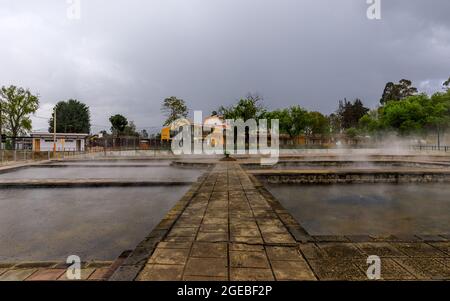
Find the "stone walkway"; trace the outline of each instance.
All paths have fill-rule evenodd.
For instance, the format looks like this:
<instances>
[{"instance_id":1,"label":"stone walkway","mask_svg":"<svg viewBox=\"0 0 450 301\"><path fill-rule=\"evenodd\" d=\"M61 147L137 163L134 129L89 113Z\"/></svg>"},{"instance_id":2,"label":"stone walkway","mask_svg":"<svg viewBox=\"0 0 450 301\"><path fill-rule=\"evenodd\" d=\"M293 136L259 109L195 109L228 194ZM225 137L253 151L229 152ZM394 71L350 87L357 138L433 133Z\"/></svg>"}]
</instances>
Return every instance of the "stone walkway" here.
<instances>
[{"instance_id":1,"label":"stone walkway","mask_svg":"<svg viewBox=\"0 0 450 301\"><path fill-rule=\"evenodd\" d=\"M236 163L218 163L200 184L198 189L167 233L157 245L151 256L147 261L135 280L367 280L366 271L368 267L367 257L374 254L381 258L381 278L385 280L413 280L450 279L450 237L444 235L438 236L375 237L367 236L310 236L301 226L261 184L253 176L248 174Z\"/></svg>"},{"instance_id":2,"label":"stone walkway","mask_svg":"<svg viewBox=\"0 0 450 301\"><path fill-rule=\"evenodd\" d=\"M0 281L61 281L68 280L66 274L68 265L49 262L31 262L29 263L7 264L0 264ZM112 274L113 262L90 262L92 263L83 264L81 270L81 280L98 281L105 280Z\"/></svg>"},{"instance_id":3,"label":"stone walkway","mask_svg":"<svg viewBox=\"0 0 450 301\"><path fill-rule=\"evenodd\" d=\"M297 243L273 209L239 165L234 163L217 164L201 185L198 191L162 242L158 244L154 252L136 280L316 280L315 276L305 259L297 248Z\"/></svg>"}]
</instances>

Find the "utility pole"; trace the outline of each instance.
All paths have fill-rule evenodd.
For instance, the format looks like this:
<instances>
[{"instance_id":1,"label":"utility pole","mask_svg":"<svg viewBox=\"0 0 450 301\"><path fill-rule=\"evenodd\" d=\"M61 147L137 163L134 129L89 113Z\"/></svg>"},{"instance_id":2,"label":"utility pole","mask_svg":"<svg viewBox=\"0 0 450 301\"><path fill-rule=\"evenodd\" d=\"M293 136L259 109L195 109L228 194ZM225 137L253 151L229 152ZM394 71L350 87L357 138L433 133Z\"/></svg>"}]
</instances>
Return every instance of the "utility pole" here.
<instances>
[{"instance_id":1,"label":"utility pole","mask_svg":"<svg viewBox=\"0 0 450 301\"><path fill-rule=\"evenodd\" d=\"M55 160L56 156L56 106L55 106L53 115L54 119L54 129L53 138L54 142L53 151L53 157Z\"/></svg>"}]
</instances>

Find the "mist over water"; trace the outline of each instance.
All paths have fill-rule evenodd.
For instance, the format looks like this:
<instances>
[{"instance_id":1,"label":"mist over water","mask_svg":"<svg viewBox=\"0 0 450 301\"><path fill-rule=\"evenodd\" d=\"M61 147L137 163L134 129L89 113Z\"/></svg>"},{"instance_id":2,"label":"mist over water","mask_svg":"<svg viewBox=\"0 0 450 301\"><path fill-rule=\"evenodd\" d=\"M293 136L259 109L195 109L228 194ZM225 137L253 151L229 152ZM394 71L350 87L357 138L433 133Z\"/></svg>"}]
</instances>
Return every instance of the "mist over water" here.
<instances>
[{"instance_id":1,"label":"mist over water","mask_svg":"<svg viewBox=\"0 0 450 301\"><path fill-rule=\"evenodd\" d=\"M165 167L154 166L148 167L78 167L74 165L73 167L44 168L42 167L36 168L30 167L2 174L0 174L0 179L72 179L100 178L129 179L157 180L164 181L194 181L205 171L200 169L189 169L173 167L169 166Z\"/></svg>"},{"instance_id":2,"label":"mist over water","mask_svg":"<svg viewBox=\"0 0 450 301\"><path fill-rule=\"evenodd\" d=\"M446 184L434 184L359 184L337 185L278 185L268 184L267 187L282 204L300 223L311 235L357 235L422 234L450 234L450 186Z\"/></svg>"},{"instance_id":3,"label":"mist over water","mask_svg":"<svg viewBox=\"0 0 450 301\"><path fill-rule=\"evenodd\" d=\"M188 190L190 186L162 187L104 188L81 188L23 189L0 189L0 262L6 262L54 260L64 262L69 255L78 255L83 260L114 260L122 251L135 248L138 243L156 226L166 213L181 197Z\"/></svg>"}]
</instances>

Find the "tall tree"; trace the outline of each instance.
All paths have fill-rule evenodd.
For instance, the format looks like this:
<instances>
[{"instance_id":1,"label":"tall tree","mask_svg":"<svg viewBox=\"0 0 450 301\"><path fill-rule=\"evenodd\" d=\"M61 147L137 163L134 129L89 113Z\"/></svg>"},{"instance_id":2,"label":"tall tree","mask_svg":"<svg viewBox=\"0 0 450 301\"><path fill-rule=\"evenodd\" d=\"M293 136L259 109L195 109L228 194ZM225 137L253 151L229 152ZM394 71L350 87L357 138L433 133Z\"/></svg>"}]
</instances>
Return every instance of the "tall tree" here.
<instances>
[{"instance_id":1,"label":"tall tree","mask_svg":"<svg viewBox=\"0 0 450 301\"><path fill-rule=\"evenodd\" d=\"M16 146L16 137L21 134L24 134L32 129L32 122L29 115L36 112L39 106L39 95L33 95L28 89L24 89L12 85L8 87L3 86L0 90L0 104L3 115L2 121L5 125L6 129L13 135L12 144L14 150Z\"/></svg>"},{"instance_id":2,"label":"tall tree","mask_svg":"<svg viewBox=\"0 0 450 301\"><path fill-rule=\"evenodd\" d=\"M398 84L394 84L393 82L388 82L386 85L381 98L379 102L383 105L390 101L398 101L410 96L416 95L418 91L417 88L413 87L411 81L406 79L401 79Z\"/></svg>"},{"instance_id":3,"label":"tall tree","mask_svg":"<svg viewBox=\"0 0 450 301\"><path fill-rule=\"evenodd\" d=\"M112 126L111 129L112 133L116 135L117 136L123 133L125 129L128 124L128 120L123 115L117 114L115 115L110 117L109 120Z\"/></svg>"},{"instance_id":4,"label":"tall tree","mask_svg":"<svg viewBox=\"0 0 450 301\"><path fill-rule=\"evenodd\" d=\"M188 109L186 103L185 105L185 101L174 96L172 96L165 99L162 106L161 111L165 114L167 118L165 122L164 121L164 126L167 126L178 119L187 117L188 113Z\"/></svg>"},{"instance_id":5,"label":"tall tree","mask_svg":"<svg viewBox=\"0 0 450 301\"><path fill-rule=\"evenodd\" d=\"M262 104L263 99L260 95L256 94L249 94L244 98L240 99L236 105L227 107L221 106L218 111L225 119L242 119L245 121L252 119L258 120L262 115L265 111L265 110Z\"/></svg>"},{"instance_id":6,"label":"tall tree","mask_svg":"<svg viewBox=\"0 0 450 301\"><path fill-rule=\"evenodd\" d=\"M369 110L367 107L365 107L360 99L356 99L352 102L346 99L339 101L339 105L338 109L336 113L339 118L342 129L347 129L352 127L356 127L358 125L359 121Z\"/></svg>"},{"instance_id":7,"label":"tall tree","mask_svg":"<svg viewBox=\"0 0 450 301\"><path fill-rule=\"evenodd\" d=\"M326 135L330 133L329 120L324 115L319 112L308 112L307 117L307 119L306 134L311 135Z\"/></svg>"},{"instance_id":8,"label":"tall tree","mask_svg":"<svg viewBox=\"0 0 450 301\"><path fill-rule=\"evenodd\" d=\"M308 112L300 106L293 106L287 109L283 109L267 112L264 113L261 117L268 120L277 119L279 120L279 129L281 133L288 134L292 138L304 133L307 126L308 118Z\"/></svg>"},{"instance_id":9,"label":"tall tree","mask_svg":"<svg viewBox=\"0 0 450 301\"><path fill-rule=\"evenodd\" d=\"M55 107L56 111L56 131L59 133L90 133L90 116L89 107L82 103L77 100L71 99L67 101L62 101L57 103ZM53 132L54 128L54 113L52 113L52 116L49 122L49 132Z\"/></svg>"}]
</instances>

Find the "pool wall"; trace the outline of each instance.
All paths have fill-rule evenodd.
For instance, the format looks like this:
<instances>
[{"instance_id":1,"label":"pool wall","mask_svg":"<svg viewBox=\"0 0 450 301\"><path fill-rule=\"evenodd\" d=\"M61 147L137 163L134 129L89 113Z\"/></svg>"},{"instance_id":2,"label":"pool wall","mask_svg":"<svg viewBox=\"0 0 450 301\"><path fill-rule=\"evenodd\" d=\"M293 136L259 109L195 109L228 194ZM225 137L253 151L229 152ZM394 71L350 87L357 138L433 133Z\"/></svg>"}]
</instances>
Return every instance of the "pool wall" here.
<instances>
[{"instance_id":1,"label":"pool wall","mask_svg":"<svg viewBox=\"0 0 450 301\"><path fill-rule=\"evenodd\" d=\"M450 183L450 171L363 171L339 171L341 170L329 171L326 170L322 171L315 170L309 171L290 171L264 170L262 171L248 171L261 180L273 184L343 184L380 183L432 183L436 182L441 183Z\"/></svg>"}]
</instances>

